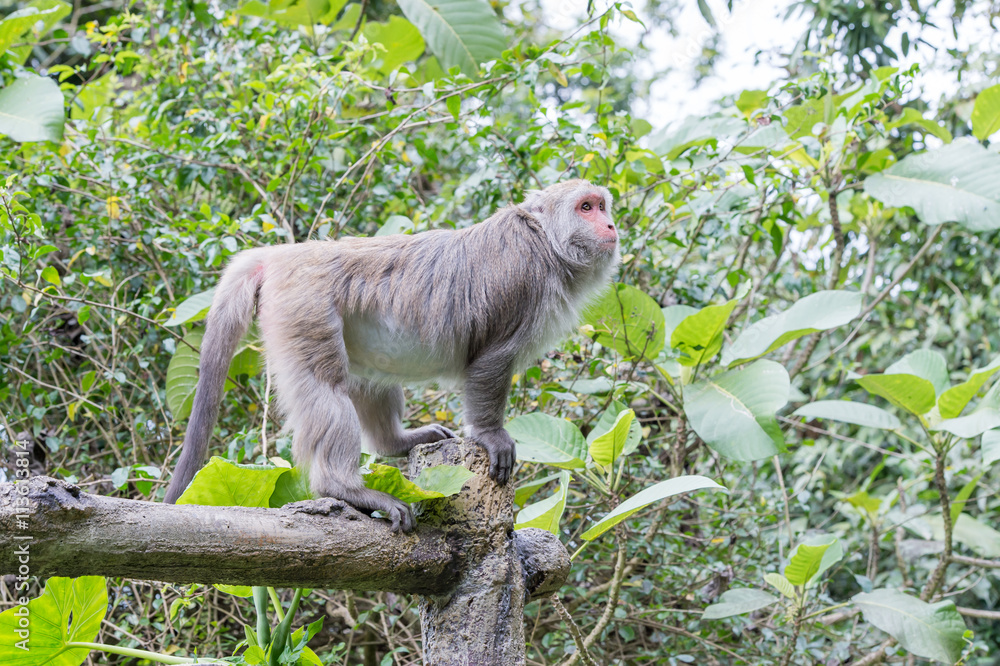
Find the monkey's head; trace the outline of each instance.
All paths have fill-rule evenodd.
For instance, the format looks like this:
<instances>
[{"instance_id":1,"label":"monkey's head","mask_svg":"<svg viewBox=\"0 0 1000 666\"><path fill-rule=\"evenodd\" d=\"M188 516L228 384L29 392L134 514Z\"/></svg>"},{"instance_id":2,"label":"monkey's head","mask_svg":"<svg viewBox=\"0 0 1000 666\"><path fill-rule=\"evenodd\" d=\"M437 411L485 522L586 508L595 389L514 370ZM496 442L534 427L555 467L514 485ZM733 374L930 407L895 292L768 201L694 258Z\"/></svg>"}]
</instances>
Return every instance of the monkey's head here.
<instances>
[{"instance_id":1,"label":"monkey's head","mask_svg":"<svg viewBox=\"0 0 1000 666\"><path fill-rule=\"evenodd\" d=\"M596 186L584 180L571 180L548 187L544 190L530 192L522 207L538 219L550 240L556 253L564 260L573 264L602 269L614 267L619 261L619 241L618 232L611 214L612 196L607 188Z\"/></svg>"}]
</instances>

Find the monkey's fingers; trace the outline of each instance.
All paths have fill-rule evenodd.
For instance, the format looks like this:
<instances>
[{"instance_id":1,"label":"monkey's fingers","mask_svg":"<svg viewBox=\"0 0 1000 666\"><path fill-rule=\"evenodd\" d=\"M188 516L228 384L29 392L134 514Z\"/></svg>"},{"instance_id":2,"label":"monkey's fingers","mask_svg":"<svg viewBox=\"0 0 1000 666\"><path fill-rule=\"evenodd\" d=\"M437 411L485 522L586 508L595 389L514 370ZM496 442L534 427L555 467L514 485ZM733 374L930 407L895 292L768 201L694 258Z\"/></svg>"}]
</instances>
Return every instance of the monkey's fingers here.
<instances>
[{"instance_id":1,"label":"monkey's fingers","mask_svg":"<svg viewBox=\"0 0 1000 666\"><path fill-rule=\"evenodd\" d=\"M394 506L388 512L388 516L391 522L391 532L396 533L401 532L406 533L412 531L415 526L415 521L408 506L403 507L399 506Z\"/></svg>"}]
</instances>

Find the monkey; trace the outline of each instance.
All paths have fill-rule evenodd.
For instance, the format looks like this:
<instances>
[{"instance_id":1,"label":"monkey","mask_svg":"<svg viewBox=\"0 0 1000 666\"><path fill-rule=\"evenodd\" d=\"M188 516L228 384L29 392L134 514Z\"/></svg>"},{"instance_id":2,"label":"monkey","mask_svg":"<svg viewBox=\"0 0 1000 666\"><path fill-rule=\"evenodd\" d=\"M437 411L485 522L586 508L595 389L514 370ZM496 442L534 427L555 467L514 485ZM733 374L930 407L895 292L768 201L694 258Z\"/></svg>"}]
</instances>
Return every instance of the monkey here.
<instances>
[{"instance_id":1,"label":"monkey","mask_svg":"<svg viewBox=\"0 0 1000 666\"><path fill-rule=\"evenodd\" d=\"M405 456L415 445L456 437L452 431L438 424L403 429L404 399L401 384L435 380L462 386L465 432L489 454L489 476L502 485L508 482L515 460L515 442L502 426L513 375L571 331L585 306L606 288L619 263L619 235L611 214L612 197L608 189L571 179L528 194L521 204L504 207L484 221L458 230L433 230L411 235L345 238L248 249L233 256L214 293L200 352L200 374L182 451L163 501L174 504L203 463L217 418L230 361L256 315L279 407L291 429L293 462L307 471L314 496L336 498L367 512L379 511L391 522L392 532L413 530L414 520L408 504L390 495L365 487L358 467L362 444L380 455Z\"/></svg>"}]
</instances>

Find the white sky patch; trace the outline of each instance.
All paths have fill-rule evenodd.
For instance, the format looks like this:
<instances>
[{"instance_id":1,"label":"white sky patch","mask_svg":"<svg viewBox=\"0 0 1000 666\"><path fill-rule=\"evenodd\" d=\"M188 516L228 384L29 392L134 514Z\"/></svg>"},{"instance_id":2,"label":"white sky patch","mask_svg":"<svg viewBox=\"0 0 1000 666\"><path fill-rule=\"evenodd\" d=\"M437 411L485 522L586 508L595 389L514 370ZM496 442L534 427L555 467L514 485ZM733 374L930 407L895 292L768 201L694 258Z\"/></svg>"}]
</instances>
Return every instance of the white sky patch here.
<instances>
[{"instance_id":1,"label":"white sky patch","mask_svg":"<svg viewBox=\"0 0 1000 666\"><path fill-rule=\"evenodd\" d=\"M809 22L797 12L787 20L783 20L790 0L736 0L731 15L724 0L707 0L718 25L721 38L718 46L720 51L713 74L696 83L693 68L712 30L700 13L695 0L683 0L676 19L677 38L661 28L647 36L645 42L650 51L648 59L640 59L636 64L640 76L651 77L655 71L670 70L652 85L649 98L637 102L632 114L647 119L658 129L692 115L704 115L718 108L717 100L747 89L764 89L787 76L783 54L790 53ZM903 21L890 34L887 43L902 59L898 64L902 69L916 62L923 70L916 80L913 95L934 104L943 98L954 97L960 89L947 48L964 50L974 47L985 53L1000 51L1000 32L993 29L985 19L967 19L960 24L957 37L952 32L950 3L930 8L929 20L936 27L923 28L909 21ZM542 0L546 26L569 33L585 18L586 4L583 0ZM614 34L623 43L637 43L642 33L642 26L623 20L612 25ZM962 85L976 92L990 83L983 71L968 74ZM902 56L901 38L905 31L910 36L911 47L908 56ZM985 3L981 0L967 12L967 16L983 16ZM638 0L633 5L638 16L643 19L646 2ZM918 36L937 48L936 52L925 45L915 45ZM608 0L596 0L598 8L606 5ZM518 14L516 6L508 10Z\"/></svg>"}]
</instances>

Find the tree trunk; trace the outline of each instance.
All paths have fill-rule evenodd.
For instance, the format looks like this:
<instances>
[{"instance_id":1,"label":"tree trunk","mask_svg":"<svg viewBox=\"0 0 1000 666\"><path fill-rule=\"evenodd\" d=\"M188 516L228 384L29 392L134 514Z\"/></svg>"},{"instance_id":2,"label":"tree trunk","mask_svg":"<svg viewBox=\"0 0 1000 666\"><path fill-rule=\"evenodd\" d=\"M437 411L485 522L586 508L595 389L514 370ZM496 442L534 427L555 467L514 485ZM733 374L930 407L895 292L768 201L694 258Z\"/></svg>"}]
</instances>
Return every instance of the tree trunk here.
<instances>
[{"instance_id":1,"label":"tree trunk","mask_svg":"<svg viewBox=\"0 0 1000 666\"><path fill-rule=\"evenodd\" d=\"M437 464L462 464L477 473L457 496L424 502L416 530L410 534L392 534L386 521L370 518L338 500L327 499L307 505L288 505L280 509L170 505L86 494L76 486L45 477L0 484L0 575L18 575L27 556L29 575L42 577L96 575L173 582L388 591L421 595L421 615L426 663L431 666L507 666L524 663L523 607L527 598L552 594L565 580L571 564L565 547L549 532L532 528L513 532L513 482L501 488L488 477L488 456L473 442L450 440L416 447L410 457L410 475Z\"/></svg>"}]
</instances>

